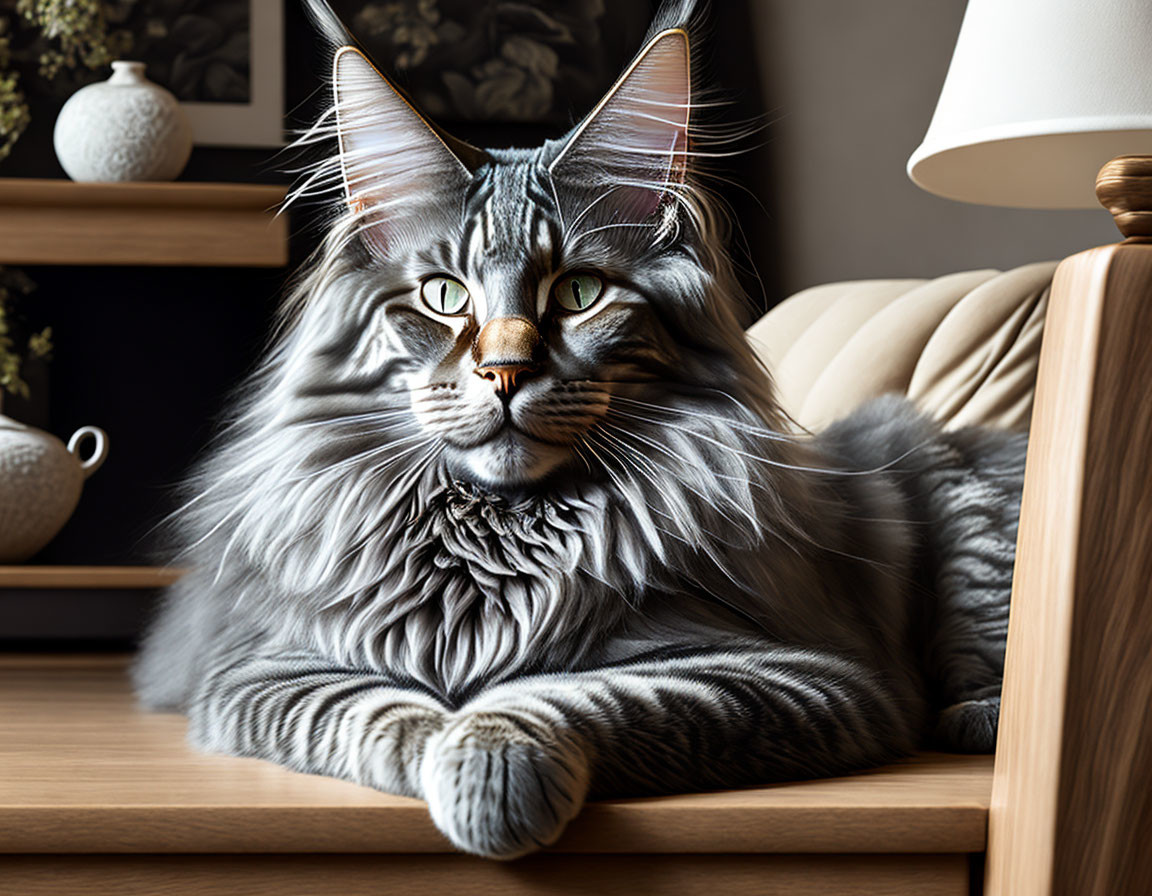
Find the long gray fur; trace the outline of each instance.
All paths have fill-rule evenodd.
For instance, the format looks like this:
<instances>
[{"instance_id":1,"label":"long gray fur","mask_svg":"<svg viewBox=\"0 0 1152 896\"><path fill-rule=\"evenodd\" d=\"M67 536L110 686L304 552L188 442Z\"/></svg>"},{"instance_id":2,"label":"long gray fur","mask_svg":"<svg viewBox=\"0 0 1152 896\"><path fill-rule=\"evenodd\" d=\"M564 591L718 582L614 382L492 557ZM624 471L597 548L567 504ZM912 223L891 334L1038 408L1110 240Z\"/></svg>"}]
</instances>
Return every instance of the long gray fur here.
<instances>
[{"instance_id":1,"label":"long gray fur","mask_svg":"<svg viewBox=\"0 0 1152 896\"><path fill-rule=\"evenodd\" d=\"M470 162L467 189L412 197L419 224L367 251L362 234L377 223L340 215L321 254L300 281L275 344L236 402L229 427L193 478L175 526L180 557L193 571L168 592L134 669L137 691L146 706L186 711L194 744L425 798L436 824L463 851L513 857L555 840L589 795L659 793L843 773L898 758L928 738L946 748L987 752L994 742L1024 451L1023 437L975 430L943 433L897 398L877 401L813 439L792 432L737 322L740 291L724 249L723 219L695 178L669 186L648 220L619 226L637 204L573 221L564 208L589 208L605 188L548 170L566 139L532 150L486 151ZM547 345L543 367L504 405L473 380L468 352L481 322L437 319L419 307L419 278L437 270L484 288L486 318L514 315L537 323ZM557 273L580 269L603 271L611 289L596 314L559 320L537 300ZM510 421L540 448L496 450ZM691 3L665 8L652 35L691 15ZM516 470L539 455L548 459L540 475Z\"/></svg>"}]
</instances>

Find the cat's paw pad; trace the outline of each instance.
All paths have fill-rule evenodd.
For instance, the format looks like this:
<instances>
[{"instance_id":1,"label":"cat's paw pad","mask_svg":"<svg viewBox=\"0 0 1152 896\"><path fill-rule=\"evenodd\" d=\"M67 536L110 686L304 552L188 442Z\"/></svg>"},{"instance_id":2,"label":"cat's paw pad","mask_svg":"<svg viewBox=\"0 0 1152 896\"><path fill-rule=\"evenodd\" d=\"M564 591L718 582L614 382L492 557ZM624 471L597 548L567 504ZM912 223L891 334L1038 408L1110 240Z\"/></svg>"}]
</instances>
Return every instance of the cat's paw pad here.
<instances>
[{"instance_id":1,"label":"cat's paw pad","mask_svg":"<svg viewBox=\"0 0 1152 896\"><path fill-rule=\"evenodd\" d=\"M436 826L461 850L491 858L512 859L554 842L581 807L588 789L589 772L586 757L569 736L530 735L522 725L496 712L465 716L431 738L420 770L424 794Z\"/></svg>"},{"instance_id":2,"label":"cat's paw pad","mask_svg":"<svg viewBox=\"0 0 1152 896\"><path fill-rule=\"evenodd\" d=\"M941 712L935 731L935 740L942 748L955 752L978 753L994 752L1000 707L1000 696L991 696L956 703Z\"/></svg>"}]
</instances>

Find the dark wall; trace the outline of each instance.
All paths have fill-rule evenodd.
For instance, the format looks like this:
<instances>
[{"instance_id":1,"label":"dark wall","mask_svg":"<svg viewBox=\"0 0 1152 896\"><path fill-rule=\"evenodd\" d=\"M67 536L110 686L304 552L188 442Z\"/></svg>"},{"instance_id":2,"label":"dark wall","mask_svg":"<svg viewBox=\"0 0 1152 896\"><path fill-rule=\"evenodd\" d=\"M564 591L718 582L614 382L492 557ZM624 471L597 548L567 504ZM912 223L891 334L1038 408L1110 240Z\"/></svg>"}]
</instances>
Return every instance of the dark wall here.
<instances>
[{"instance_id":1,"label":"dark wall","mask_svg":"<svg viewBox=\"0 0 1152 896\"><path fill-rule=\"evenodd\" d=\"M80 425L94 424L108 431L111 447L106 464L87 482L79 508L59 536L35 558L36 563L148 563L153 557L155 524L172 506L172 489L209 437L229 395L258 356L288 275L309 253L315 238L306 216L292 213L291 265L283 269L150 268L138 267L26 267L38 288L27 305L31 323L52 325L55 348L46 378L38 375L32 405L9 400L10 412L65 439ZM302 126L314 113L324 54L312 39L298 3L286 3L285 90L290 126ZM271 149L196 147L180 180L287 184L290 160ZM0 163L0 176L65 178L52 150L52 128L62 102L27 77L33 122L8 159Z\"/></svg>"},{"instance_id":2,"label":"dark wall","mask_svg":"<svg viewBox=\"0 0 1152 896\"><path fill-rule=\"evenodd\" d=\"M111 451L106 464L87 484L77 513L54 542L35 559L47 563L145 563L153 560L153 527L172 505L171 489L208 440L228 396L259 355L286 279L316 243L315 225L307 210L292 212L291 265L283 270L41 267L26 269L39 286L28 308L32 320L52 325L57 350L32 406L9 403L11 412L64 438L81 425L100 425L110 435ZM744 2L715 3L705 69L732 106L723 113L730 121L763 117L748 10ZM292 128L307 125L327 97L323 83L327 60L296 2L286 3L286 107ZM773 223L763 207L768 184L764 150L712 166L740 224L739 241L761 246L770 243ZM282 171L293 161L265 150L196 147L182 181L288 182ZM52 150L51 129L61 102L42 92L32 92L33 124L7 161L0 162L0 177L64 177ZM528 145L557 134L558 128L448 123L449 130L479 145ZM761 262L759 276L749 273L746 282L758 305L776 300L772 272Z\"/></svg>"}]
</instances>

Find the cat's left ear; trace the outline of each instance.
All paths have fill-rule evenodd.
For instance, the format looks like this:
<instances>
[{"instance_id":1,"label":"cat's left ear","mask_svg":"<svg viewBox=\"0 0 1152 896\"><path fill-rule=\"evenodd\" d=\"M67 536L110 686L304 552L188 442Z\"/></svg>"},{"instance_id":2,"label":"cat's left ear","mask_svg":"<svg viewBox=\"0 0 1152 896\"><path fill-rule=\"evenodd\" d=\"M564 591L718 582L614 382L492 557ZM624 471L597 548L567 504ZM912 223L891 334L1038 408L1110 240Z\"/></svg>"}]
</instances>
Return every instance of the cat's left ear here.
<instances>
[{"instance_id":1,"label":"cat's left ear","mask_svg":"<svg viewBox=\"0 0 1152 896\"><path fill-rule=\"evenodd\" d=\"M471 179L470 169L449 142L466 151L480 152L455 142L434 127L354 47L341 47L334 60L334 97L341 166L347 202L353 211L364 216L363 237L371 250L382 252L398 231L412 224L415 209L446 203L453 191L461 194Z\"/></svg>"},{"instance_id":2,"label":"cat's left ear","mask_svg":"<svg viewBox=\"0 0 1152 896\"><path fill-rule=\"evenodd\" d=\"M594 110L585 119L550 164L549 171L556 183L573 187L612 188L613 217L642 220L654 213L670 189L683 182L686 175L691 92L690 51L687 32L674 28L655 35Z\"/></svg>"}]
</instances>

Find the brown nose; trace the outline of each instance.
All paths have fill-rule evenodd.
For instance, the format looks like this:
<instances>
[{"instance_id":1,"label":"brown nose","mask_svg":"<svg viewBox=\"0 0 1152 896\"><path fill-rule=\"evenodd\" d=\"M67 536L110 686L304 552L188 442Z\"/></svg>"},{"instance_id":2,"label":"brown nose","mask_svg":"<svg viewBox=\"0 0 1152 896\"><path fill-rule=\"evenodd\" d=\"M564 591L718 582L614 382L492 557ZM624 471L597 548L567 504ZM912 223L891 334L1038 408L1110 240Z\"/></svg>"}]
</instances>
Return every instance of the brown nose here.
<instances>
[{"instance_id":1,"label":"brown nose","mask_svg":"<svg viewBox=\"0 0 1152 896\"><path fill-rule=\"evenodd\" d=\"M538 330L531 322L519 317L502 317L489 320L482 328L476 340L475 355L477 361L476 374L493 382L497 392L504 395L511 395L526 376L538 369L537 355L541 340Z\"/></svg>"}]
</instances>

